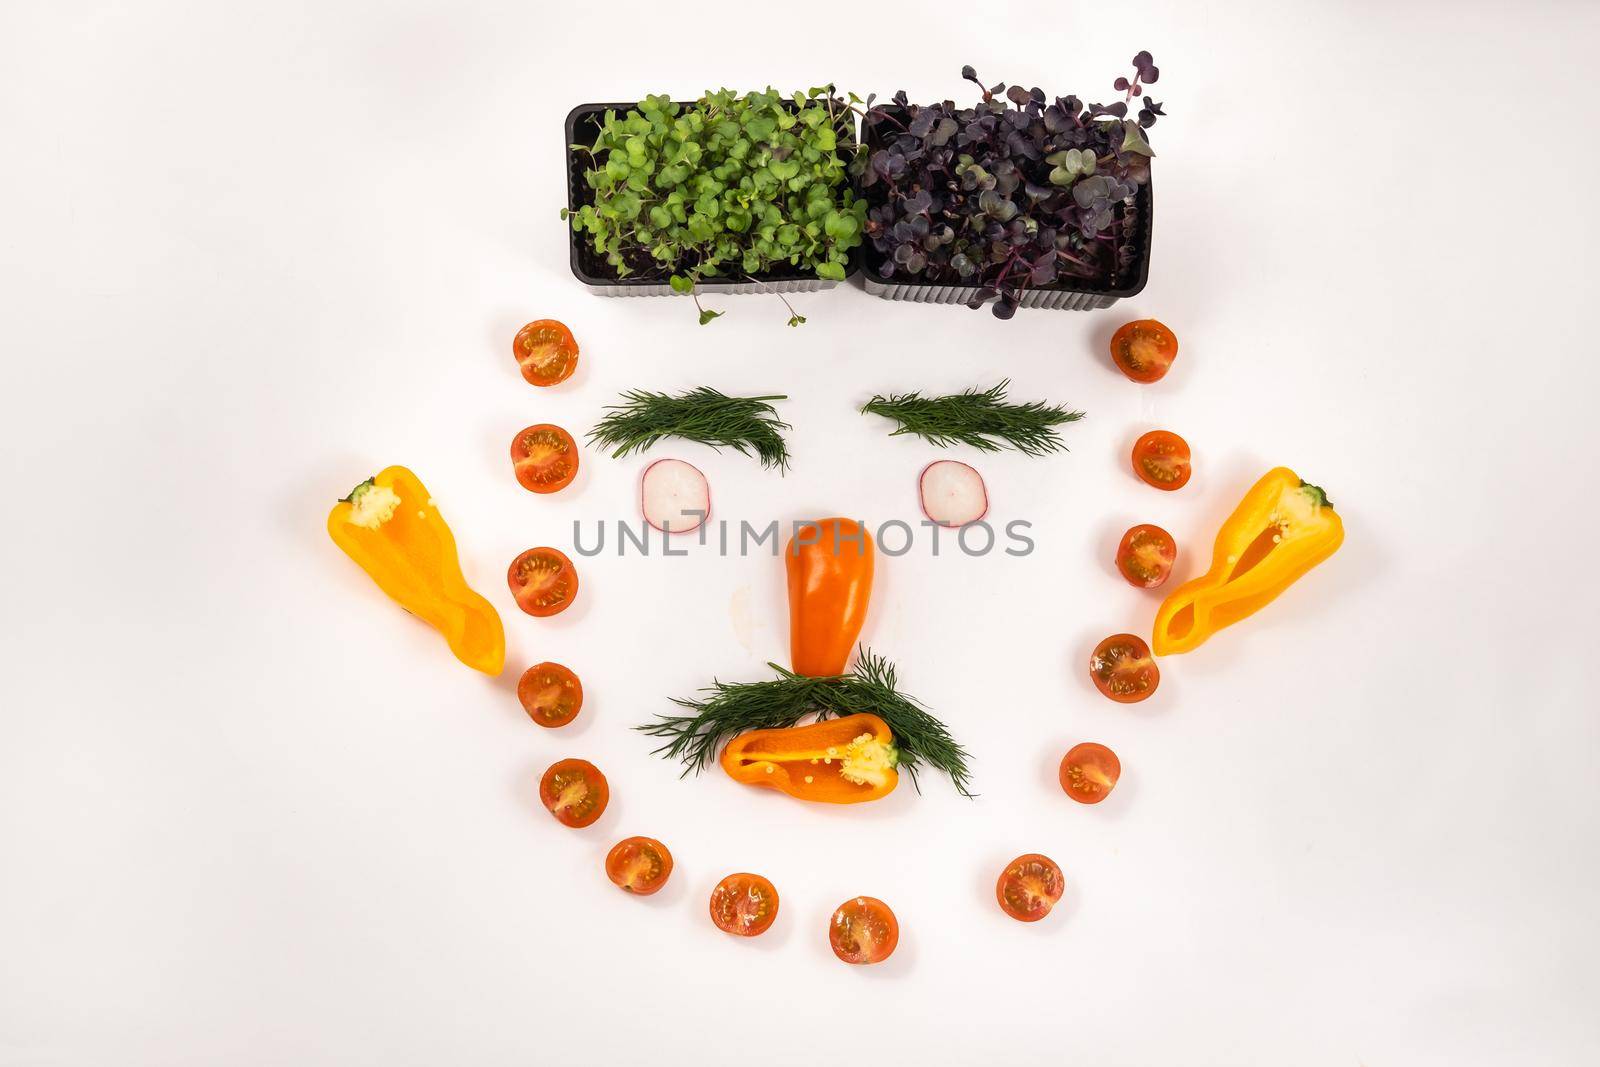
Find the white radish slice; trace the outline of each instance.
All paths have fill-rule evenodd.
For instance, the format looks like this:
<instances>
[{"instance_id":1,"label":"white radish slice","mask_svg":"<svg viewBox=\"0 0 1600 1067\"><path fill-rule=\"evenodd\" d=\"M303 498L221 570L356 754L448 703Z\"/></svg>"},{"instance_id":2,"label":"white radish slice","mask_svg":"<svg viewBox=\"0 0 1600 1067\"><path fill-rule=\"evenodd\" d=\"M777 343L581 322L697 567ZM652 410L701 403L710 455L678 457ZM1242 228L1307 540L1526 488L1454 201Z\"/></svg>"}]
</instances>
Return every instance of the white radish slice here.
<instances>
[{"instance_id":1,"label":"white radish slice","mask_svg":"<svg viewBox=\"0 0 1600 1067\"><path fill-rule=\"evenodd\" d=\"M641 508L644 518L650 526L663 532L680 533L693 531L705 522L710 513L710 495L707 480L697 468L681 459L663 459L652 462L645 470L641 479Z\"/></svg>"},{"instance_id":2,"label":"white radish slice","mask_svg":"<svg viewBox=\"0 0 1600 1067\"><path fill-rule=\"evenodd\" d=\"M946 527L959 527L979 520L986 514L988 506L986 487L980 475L973 467L958 461L942 460L931 463L923 469L919 481L922 510L929 520Z\"/></svg>"}]
</instances>

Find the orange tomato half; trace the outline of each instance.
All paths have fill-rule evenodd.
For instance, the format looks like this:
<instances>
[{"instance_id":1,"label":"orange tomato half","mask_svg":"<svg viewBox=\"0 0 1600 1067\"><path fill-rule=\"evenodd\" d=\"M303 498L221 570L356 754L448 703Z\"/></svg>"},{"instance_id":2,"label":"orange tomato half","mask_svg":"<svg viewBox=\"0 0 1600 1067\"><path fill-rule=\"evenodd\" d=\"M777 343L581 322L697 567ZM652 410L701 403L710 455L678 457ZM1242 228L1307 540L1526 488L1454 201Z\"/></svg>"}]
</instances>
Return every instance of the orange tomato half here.
<instances>
[{"instance_id":1,"label":"orange tomato half","mask_svg":"<svg viewBox=\"0 0 1600 1067\"><path fill-rule=\"evenodd\" d=\"M592 764L582 759L563 759L550 766L540 780L540 798L546 809L564 825L575 828L587 827L600 818L609 802L609 788L605 776Z\"/></svg>"},{"instance_id":2,"label":"orange tomato half","mask_svg":"<svg viewBox=\"0 0 1600 1067\"><path fill-rule=\"evenodd\" d=\"M1059 769L1059 783L1068 796L1083 804L1097 804L1109 795L1120 777L1120 761L1112 749L1098 743L1084 742L1072 747L1062 759Z\"/></svg>"},{"instance_id":3,"label":"orange tomato half","mask_svg":"<svg viewBox=\"0 0 1600 1067\"><path fill-rule=\"evenodd\" d=\"M570 377L578 364L579 348L569 328L558 320L542 319L528 323L518 331L513 343L513 355L525 380L536 386L552 386Z\"/></svg>"},{"instance_id":4,"label":"orange tomato half","mask_svg":"<svg viewBox=\"0 0 1600 1067\"><path fill-rule=\"evenodd\" d=\"M838 959L851 964L873 964L887 959L897 947L899 928L897 920L891 909L883 901L870 897L855 897L841 904L834 912L829 924L830 945Z\"/></svg>"},{"instance_id":5,"label":"orange tomato half","mask_svg":"<svg viewBox=\"0 0 1600 1067\"><path fill-rule=\"evenodd\" d=\"M1123 703L1139 702L1153 694L1159 683L1159 670L1145 641L1136 635L1118 634L1103 640L1095 649L1090 658L1090 671L1093 682L1102 694L1115 701Z\"/></svg>"},{"instance_id":6,"label":"orange tomato half","mask_svg":"<svg viewBox=\"0 0 1600 1067\"><path fill-rule=\"evenodd\" d=\"M1192 471L1192 459L1189 445L1182 437L1169 431L1155 430L1142 435L1135 444L1132 453L1132 466L1137 476L1152 487L1168 491L1180 489L1189 481Z\"/></svg>"},{"instance_id":7,"label":"orange tomato half","mask_svg":"<svg viewBox=\"0 0 1600 1067\"><path fill-rule=\"evenodd\" d=\"M566 610L577 595L579 584L577 572L569 558L557 549L545 546L528 550L518 555L508 569L508 584L517 604L525 613L538 617L552 616Z\"/></svg>"},{"instance_id":8,"label":"orange tomato half","mask_svg":"<svg viewBox=\"0 0 1600 1067\"><path fill-rule=\"evenodd\" d=\"M1177 337L1162 322L1152 319L1127 322L1115 332L1110 343L1110 351L1116 366L1131 380L1141 383L1153 383L1166 375L1178 352Z\"/></svg>"},{"instance_id":9,"label":"orange tomato half","mask_svg":"<svg viewBox=\"0 0 1600 1067\"><path fill-rule=\"evenodd\" d=\"M710 915L713 922L719 929L738 936L753 937L765 932L775 921L779 904L778 892L769 880L759 875L744 873L736 873L725 877L714 889L710 897Z\"/></svg>"},{"instance_id":10,"label":"orange tomato half","mask_svg":"<svg viewBox=\"0 0 1600 1067\"><path fill-rule=\"evenodd\" d=\"M571 435L561 427L551 424L536 424L519 431L511 443L510 453L516 478L523 487L535 493L544 494L554 493L571 483L579 469L579 449Z\"/></svg>"},{"instance_id":11,"label":"orange tomato half","mask_svg":"<svg viewBox=\"0 0 1600 1067\"><path fill-rule=\"evenodd\" d=\"M540 726L551 728L565 726L576 718L583 704L583 692L581 681L568 667L552 662L544 662L529 667L519 680L517 688L518 699L531 719Z\"/></svg>"},{"instance_id":12,"label":"orange tomato half","mask_svg":"<svg viewBox=\"0 0 1600 1067\"><path fill-rule=\"evenodd\" d=\"M1177 547L1171 535L1161 527L1150 524L1140 524L1129 529L1120 541L1115 561L1119 571L1130 584L1142 588L1156 588L1163 584L1170 575L1175 562Z\"/></svg>"},{"instance_id":13,"label":"orange tomato half","mask_svg":"<svg viewBox=\"0 0 1600 1067\"><path fill-rule=\"evenodd\" d=\"M606 873L611 882L627 892L639 895L651 895L663 887L674 868L670 851L660 841L636 835L619 842L609 851L605 861Z\"/></svg>"},{"instance_id":14,"label":"orange tomato half","mask_svg":"<svg viewBox=\"0 0 1600 1067\"><path fill-rule=\"evenodd\" d=\"M997 882L996 895L1000 906L1007 915L1022 922L1035 922L1045 917L1060 899L1064 890L1064 877L1060 867L1052 860L1040 854L1026 854L1012 861L1002 872Z\"/></svg>"}]
</instances>

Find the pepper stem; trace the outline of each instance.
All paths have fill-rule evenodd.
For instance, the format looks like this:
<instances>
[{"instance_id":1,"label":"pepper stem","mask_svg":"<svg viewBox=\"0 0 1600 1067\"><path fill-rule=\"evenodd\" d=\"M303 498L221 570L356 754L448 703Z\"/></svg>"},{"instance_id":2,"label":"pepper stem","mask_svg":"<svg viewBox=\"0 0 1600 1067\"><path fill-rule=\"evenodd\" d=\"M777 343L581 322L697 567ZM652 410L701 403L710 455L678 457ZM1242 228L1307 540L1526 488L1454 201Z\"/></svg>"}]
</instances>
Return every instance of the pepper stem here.
<instances>
[{"instance_id":1,"label":"pepper stem","mask_svg":"<svg viewBox=\"0 0 1600 1067\"><path fill-rule=\"evenodd\" d=\"M1317 506L1332 508L1333 506L1326 493L1322 488L1302 480L1300 486L1312 499Z\"/></svg>"},{"instance_id":2,"label":"pepper stem","mask_svg":"<svg viewBox=\"0 0 1600 1067\"><path fill-rule=\"evenodd\" d=\"M346 497L340 498L339 502L354 504L358 497L372 488L375 484L375 477L371 477L356 485Z\"/></svg>"}]
</instances>

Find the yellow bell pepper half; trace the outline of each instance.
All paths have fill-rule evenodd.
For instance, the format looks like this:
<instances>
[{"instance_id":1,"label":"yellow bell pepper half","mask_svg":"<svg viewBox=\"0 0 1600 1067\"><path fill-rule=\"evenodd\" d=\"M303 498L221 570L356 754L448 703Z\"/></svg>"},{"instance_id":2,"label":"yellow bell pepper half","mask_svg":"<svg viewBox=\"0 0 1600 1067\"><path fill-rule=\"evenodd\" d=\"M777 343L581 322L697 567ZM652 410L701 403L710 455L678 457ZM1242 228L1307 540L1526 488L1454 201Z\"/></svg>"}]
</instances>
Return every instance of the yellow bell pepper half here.
<instances>
[{"instance_id":1,"label":"yellow bell pepper half","mask_svg":"<svg viewBox=\"0 0 1600 1067\"><path fill-rule=\"evenodd\" d=\"M505 656L504 628L492 604L468 586L461 571L455 540L425 487L409 469L393 465L358 486L331 510L327 526L333 541L371 577L388 596L443 634L456 657L469 666L490 675L500 674Z\"/></svg>"},{"instance_id":2,"label":"yellow bell pepper half","mask_svg":"<svg viewBox=\"0 0 1600 1067\"><path fill-rule=\"evenodd\" d=\"M1306 483L1288 468L1271 469L1250 490L1217 534L1210 571L1180 586L1162 604L1156 617L1151 647L1157 656L1191 651L1218 631L1259 611L1305 573L1333 554L1343 542L1343 523L1321 488Z\"/></svg>"}]
</instances>

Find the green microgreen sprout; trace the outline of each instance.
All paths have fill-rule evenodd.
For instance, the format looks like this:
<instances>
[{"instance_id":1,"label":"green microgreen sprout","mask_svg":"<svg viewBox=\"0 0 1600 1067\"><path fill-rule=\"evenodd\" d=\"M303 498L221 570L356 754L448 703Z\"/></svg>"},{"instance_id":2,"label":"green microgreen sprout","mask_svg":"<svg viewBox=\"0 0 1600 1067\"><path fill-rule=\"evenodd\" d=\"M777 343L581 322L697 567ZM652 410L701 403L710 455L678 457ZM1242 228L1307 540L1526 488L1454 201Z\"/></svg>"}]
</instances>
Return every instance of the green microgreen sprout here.
<instances>
[{"instance_id":1,"label":"green microgreen sprout","mask_svg":"<svg viewBox=\"0 0 1600 1067\"><path fill-rule=\"evenodd\" d=\"M593 166L584 175L594 200L562 214L619 277L665 278L675 293L692 296L702 326L723 314L700 305L698 285L708 279L754 279L776 271L808 272L823 280L844 280L852 250L862 243L867 209L851 188L847 169L855 151L849 116L860 100L840 101L829 84L785 97L773 90L740 95L726 89L706 93L692 104L680 105L664 95L650 96L628 111L606 110L593 144L572 147L590 154ZM784 299L790 327L807 321Z\"/></svg>"}]
</instances>

